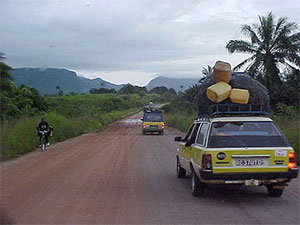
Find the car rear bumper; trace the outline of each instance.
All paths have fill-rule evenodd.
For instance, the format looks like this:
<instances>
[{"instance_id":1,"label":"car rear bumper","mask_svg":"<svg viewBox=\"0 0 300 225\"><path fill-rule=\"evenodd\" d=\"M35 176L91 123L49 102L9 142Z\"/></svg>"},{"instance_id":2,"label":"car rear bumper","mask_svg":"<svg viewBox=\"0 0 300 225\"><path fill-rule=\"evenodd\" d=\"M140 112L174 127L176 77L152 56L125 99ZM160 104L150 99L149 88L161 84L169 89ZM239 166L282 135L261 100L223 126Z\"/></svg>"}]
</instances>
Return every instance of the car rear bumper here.
<instances>
[{"instance_id":1,"label":"car rear bumper","mask_svg":"<svg viewBox=\"0 0 300 225\"><path fill-rule=\"evenodd\" d=\"M156 128L151 128L153 129L149 128L149 129L146 128L142 130L145 132L162 132L163 130L164 129Z\"/></svg>"},{"instance_id":2,"label":"car rear bumper","mask_svg":"<svg viewBox=\"0 0 300 225\"><path fill-rule=\"evenodd\" d=\"M290 170L287 172L278 172L258 173L220 173L218 174L210 172L204 171L200 171L200 176L202 181L208 181L208 182L213 180L220 181L234 181L249 180L253 179L260 180L268 180L283 179L287 179L287 180L295 178L298 176L298 168L293 168L295 169Z\"/></svg>"}]
</instances>

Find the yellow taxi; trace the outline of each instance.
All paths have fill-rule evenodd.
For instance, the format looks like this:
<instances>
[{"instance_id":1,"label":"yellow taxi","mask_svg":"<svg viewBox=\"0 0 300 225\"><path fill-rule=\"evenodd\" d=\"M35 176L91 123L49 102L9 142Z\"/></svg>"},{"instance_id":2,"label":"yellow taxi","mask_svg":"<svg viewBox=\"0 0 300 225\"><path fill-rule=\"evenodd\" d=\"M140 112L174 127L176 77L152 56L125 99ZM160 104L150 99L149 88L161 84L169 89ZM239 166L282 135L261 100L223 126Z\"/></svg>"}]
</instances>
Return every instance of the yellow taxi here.
<instances>
[{"instance_id":1,"label":"yellow taxi","mask_svg":"<svg viewBox=\"0 0 300 225\"><path fill-rule=\"evenodd\" d=\"M272 120L261 111L240 112L235 114L231 112L223 112L219 113L215 113L211 116L202 117L194 121L184 138L180 137L175 137L175 141L180 142L178 147L176 156L177 168L177 177L181 178L185 176L187 172L191 174L192 182L192 194L195 196L201 196L204 188L209 187L209 184L233 184L251 186L258 186L265 185L270 196L281 196L285 187L290 180L297 177L298 171L295 159L295 152L279 129Z\"/></svg>"},{"instance_id":2,"label":"yellow taxi","mask_svg":"<svg viewBox=\"0 0 300 225\"><path fill-rule=\"evenodd\" d=\"M157 133L163 135L164 130L165 128L165 124L163 120L163 116L161 111L159 110L155 110L153 111L145 111L142 120L142 132L143 134L150 133Z\"/></svg>"}]
</instances>

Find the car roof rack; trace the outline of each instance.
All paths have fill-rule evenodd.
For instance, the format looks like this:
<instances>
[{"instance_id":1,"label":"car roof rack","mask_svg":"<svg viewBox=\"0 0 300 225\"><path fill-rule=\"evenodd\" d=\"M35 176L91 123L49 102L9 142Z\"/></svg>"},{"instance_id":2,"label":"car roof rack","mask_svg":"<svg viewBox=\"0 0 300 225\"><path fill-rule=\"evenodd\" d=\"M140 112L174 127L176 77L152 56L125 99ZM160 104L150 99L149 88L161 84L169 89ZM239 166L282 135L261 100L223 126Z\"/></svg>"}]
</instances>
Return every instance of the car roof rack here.
<instances>
[{"instance_id":1,"label":"car roof rack","mask_svg":"<svg viewBox=\"0 0 300 225\"><path fill-rule=\"evenodd\" d=\"M145 114L146 112L149 113L160 113L163 111L160 109L144 109Z\"/></svg>"},{"instance_id":2,"label":"car roof rack","mask_svg":"<svg viewBox=\"0 0 300 225\"><path fill-rule=\"evenodd\" d=\"M258 105L246 104L215 104L208 108L209 109L203 112L203 110L199 115L198 120L206 120L210 118L220 117L229 116L270 116L270 114L265 110L263 106Z\"/></svg>"}]
</instances>

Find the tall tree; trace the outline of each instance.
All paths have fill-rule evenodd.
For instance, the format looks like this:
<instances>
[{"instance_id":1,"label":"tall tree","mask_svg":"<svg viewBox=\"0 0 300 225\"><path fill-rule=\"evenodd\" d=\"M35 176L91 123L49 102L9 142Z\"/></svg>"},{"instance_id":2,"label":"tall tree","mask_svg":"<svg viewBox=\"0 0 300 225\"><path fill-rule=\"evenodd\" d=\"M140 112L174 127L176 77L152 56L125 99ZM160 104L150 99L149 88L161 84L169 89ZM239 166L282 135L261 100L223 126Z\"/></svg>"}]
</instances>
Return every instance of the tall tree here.
<instances>
[{"instance_id":1,"label":"tall tree","mask_svg":"<svg viewBox=\"0 0 300 225\"><path fill-rule=\"evenodd\" d=\"M207 65L207 68L203 67L201 71L204 76L205 74L205 76L213 72L213 68L211 66Z\"/></svg>"},{"instance_id":2,"label":"tall tree","mask_svg":"<svg viewBox=\"0 0 300 225\"><path fill-rule=\"evenodd\" d=\"M4 53L0 52L0 93L6 91L10 90L12 88L11 81L13 79L10 74L9 72L12 68L4 63L3 61L5 58L5 57Z\"/></svg>"},{"instance_id":3,"label":"tall tree","mask_svg":"<svg viewBox=\"0 0 300 225\"><path fill-rule=\"evenodd\" d=\"M281 66L292 68L300 68L300 58L299 54L300 50L300 32L295 32L297 29L297 24L293 22L288 22L287 18L280 18L276 21L271 11L267 16L259 16L259 23L251 25L242 25L241 30L243 34L250 38L250 41L238 40L230 40L226 46L226 47L230 53L238 52L251 54L251 56L236 66L234 70L240 69L247 64L246 71L250 72L250 75L260 80L270 90L272 90L271 95L271 101L272 99L272 95L276 95L280 90L281 79L279 74Z\"/></svg>"}]
</instances>

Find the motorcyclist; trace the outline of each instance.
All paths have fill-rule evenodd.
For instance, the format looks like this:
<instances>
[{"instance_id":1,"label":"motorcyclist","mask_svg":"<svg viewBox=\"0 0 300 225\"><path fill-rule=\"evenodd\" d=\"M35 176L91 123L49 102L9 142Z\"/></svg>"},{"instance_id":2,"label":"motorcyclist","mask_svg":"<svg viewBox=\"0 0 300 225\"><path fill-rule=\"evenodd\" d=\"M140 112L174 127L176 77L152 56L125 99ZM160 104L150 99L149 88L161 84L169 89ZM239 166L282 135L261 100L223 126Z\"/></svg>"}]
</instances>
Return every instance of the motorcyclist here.
<instances>
[{"instance_id":1,"label":"motorcyclist","mask_svg":"<svg viewBox=\"0 0 300 225\"><path fill-rule=\"evenodd\" d=\"M37 128L36 128L38 132L38 134L40 138L40 146L41 144L41 140L42 134L41 136L40 131L48 131L45 134L45 139L47 143L48 147L50 144L48 138L51 132L52 128L44 118L41 118L41 120Z\"/></svg>"}]
</instances>

